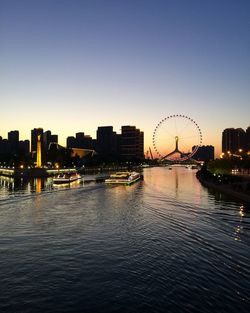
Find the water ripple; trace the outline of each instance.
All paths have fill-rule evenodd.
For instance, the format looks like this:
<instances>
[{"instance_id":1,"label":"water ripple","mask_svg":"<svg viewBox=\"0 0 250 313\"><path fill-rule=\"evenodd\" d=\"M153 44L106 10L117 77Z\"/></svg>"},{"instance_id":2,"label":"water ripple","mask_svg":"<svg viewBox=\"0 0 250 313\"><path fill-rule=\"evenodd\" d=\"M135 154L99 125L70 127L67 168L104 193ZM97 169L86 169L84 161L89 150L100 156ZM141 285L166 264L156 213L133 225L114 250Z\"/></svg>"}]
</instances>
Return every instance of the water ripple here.
<instances>
[{"instance_id":1,"label":"water ripple","mask_svg":"<svg viewBox=\"0 0 250 313\"><path fill-rule=\"evenodd\" d=\"M248 211L242 217L239 213L240 203L223 200L219 201L195 180L193 172L182 169L167 171L162 167L144 170L144 181L129 187L120 186L111 188L101 184L84 185L73 189L44 190L40 193L19 194L0 200L0 275L1 281L0 312L145 312L239 312L248 312L250 301L249 291L250 287L250 217Z\"/></svg>"}]
</instances>

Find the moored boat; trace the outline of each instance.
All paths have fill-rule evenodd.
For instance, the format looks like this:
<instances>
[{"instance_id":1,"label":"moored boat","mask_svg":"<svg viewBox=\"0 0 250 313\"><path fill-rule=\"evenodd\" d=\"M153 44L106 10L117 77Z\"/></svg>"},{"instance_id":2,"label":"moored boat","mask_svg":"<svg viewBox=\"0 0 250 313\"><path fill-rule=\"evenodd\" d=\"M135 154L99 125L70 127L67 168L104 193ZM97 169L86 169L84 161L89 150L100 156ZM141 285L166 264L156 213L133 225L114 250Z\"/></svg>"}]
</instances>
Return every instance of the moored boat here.
<instances>
[{"instance_id":1,"label":"moored boat","mask_svg":"<svg viewBox=\"0 0 250 313\"><path fill-rule=\"evenodd\" d=\"M105 183L110 184L117 184L126 185L130 185L143 178L143 177L140 173L136 172L117 172L115 173L110 175L110 178L106 179L105 178Z\"/></svg>"},{"instance_id":2,"label":"moored boat","mask_svg":"<svg viewBox=\"0 0 250 313\"><path fill-rule=\"evenodd\" d=\"M80 175L76 172L72 172L74 173L61 173L57 175L57 176L53 178L53 184L68 184L70 183L81 179L81 175Z\"/></svg>"}]
</instances>

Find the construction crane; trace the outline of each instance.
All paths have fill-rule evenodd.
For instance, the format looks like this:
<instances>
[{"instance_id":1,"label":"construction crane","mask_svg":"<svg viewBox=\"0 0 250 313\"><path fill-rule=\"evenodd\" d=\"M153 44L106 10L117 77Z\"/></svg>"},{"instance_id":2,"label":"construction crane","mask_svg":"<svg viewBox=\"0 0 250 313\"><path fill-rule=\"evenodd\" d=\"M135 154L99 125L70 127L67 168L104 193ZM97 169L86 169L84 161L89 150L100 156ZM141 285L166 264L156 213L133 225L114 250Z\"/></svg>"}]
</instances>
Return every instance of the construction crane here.
<instances>
[{"instance_id":1,"label":"construction crane","mask_svg":"<svg viewBox=\"0 0 250 313\"><path fill-rule=\"evenodd\" d=\"M154 160L150 146L149 149L150 155L152 160Z\"/></svg>"}]
</instances>

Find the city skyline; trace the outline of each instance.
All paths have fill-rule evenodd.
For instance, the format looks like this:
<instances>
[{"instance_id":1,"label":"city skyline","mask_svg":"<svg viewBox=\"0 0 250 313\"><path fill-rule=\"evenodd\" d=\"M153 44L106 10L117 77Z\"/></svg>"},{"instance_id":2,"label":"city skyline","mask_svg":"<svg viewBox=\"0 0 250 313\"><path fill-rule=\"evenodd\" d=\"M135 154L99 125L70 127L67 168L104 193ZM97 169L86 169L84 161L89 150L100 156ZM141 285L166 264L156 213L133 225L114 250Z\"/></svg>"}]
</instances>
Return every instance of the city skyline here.
<instances>
[{"instance_id":1,"label":"city skyline","mask_svg":"<svg viewBox=\"0 0 250 313\"><path fill-rule=\"evenodd\" d=\"M233 127L246 129L249 125L249 75L250 71L249 56L249 29L248 25L250 5L248 1L219 1L202 2L144 1L142 6L140 1L74 1L62 1L21 1L0 1L0 37L2 45L0 52L0 63L2 74L0 78L1 125L0 132L1 137L7 137L8 130L19 129L21 139L30 138L30 129L41 127L52 130L59 135L59 143L65 145L66 137L81 131L93 137L98 126L113 125L115 131L119 132L121 125L135 125L145 133L145 150L152 145L152 136L154 128L161 119L172 114L185 114L195 119L201 128L203 135L203 144L215 146L216 156L221 153L221 135L224 128Z\"/></svg>"},{"instance_id":2,"label":"city skyline","mask_svg":"<svg viewBox=\"0 0 250 313\"><path fill-rule=\"evenodd\" d=\"M42 130L44 136L49 136L54 139L51 141L59 144L64 147L68 147L68 140L77 137L78 135L82 135L86 138L90 140L97 140L98 136L98 132L100 128L112 128L113 133L118 135L120 134L114 129L112 125L106 125L104 126L97 126L95 134L92 136L85 132L85 130L82 130L73 134L67 134L64 142L62 143L58 134L52 134L52 129L46 130L42 127L37 127L29 131L30 135L26 138L23 138L20 133L20 131L16 129L7 131L7 136L0 135L1 140L10 140L9 137L14 135L18 137L18 141L29 141L30 145L30 152L37 149L32 149L32 145L34 145L34 139L32 133L37 130ZM239 143L238 144L241 150L245 149L244 147L248 142L250 126L245 129L241 127L237 128L228 127L223 130L221 134L221 145L220 150L223 152L230 150L229 148L223 148L223 144L224 133L229 130L238 131L242 132L246 135L246 140L243 144ZM136 128L136 125L121 125L119 131L121 132L123 127L132 127ZM148 147L144 145L144 153L146 154L148 151ZM152 148L153 155L157 158L157 153ZM214 146L210 144L203 144L202 142L201 146ZM88 143L85 148L89 149ZM189 148L193 150L195 146ZM215 156L217 157L221 156L221 154ZM142 129L141 131L143 134L144 132ZM238 147L236 150L238 151Z\"/></svg>"}]
</instances>

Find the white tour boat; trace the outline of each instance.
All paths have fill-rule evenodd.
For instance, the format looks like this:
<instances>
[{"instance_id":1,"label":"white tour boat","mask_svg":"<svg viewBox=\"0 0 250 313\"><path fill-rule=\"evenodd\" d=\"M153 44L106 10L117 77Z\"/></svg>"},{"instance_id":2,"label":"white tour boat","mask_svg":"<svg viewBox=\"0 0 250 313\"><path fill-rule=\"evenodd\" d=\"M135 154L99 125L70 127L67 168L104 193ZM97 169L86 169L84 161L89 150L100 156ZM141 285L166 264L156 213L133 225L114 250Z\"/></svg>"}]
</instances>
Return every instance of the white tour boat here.
<instances>
[{"instance_id":1,"label":"white tour boat","mask_svg":"<svg viewBox=\"0 0 250 313\"><path fill-rule=\"evenodd\" d=\"M57 176L53 178L53 184L68 184L70 183L81 179L81 174L80 176L77 172L74 172L70 173L61 173L57 175Z\"/></svg>"},{"instance_id":2,"label":"white tour boat","mask_svg":"<svg viewBox=\"0 0 250 313\"><path fill-rule=\"evenodd\" d=\"M105 178L105 183L110 184L116 184L129 185L141 179L142 179L142 175L140 173L136 172L117 172L115 173L110 175L110 178L106 179Z\"/></svg>"}]
</instances>

